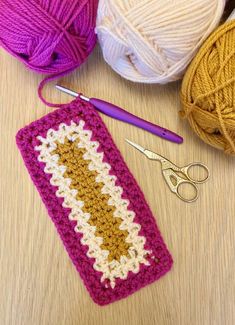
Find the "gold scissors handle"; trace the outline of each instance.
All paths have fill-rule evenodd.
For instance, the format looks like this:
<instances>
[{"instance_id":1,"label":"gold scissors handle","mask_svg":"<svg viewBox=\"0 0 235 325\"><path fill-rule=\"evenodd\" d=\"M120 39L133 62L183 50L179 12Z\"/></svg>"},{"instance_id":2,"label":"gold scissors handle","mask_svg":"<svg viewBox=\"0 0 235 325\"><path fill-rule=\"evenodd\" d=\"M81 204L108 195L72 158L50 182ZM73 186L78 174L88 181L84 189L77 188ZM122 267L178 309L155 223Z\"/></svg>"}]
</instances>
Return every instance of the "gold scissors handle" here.
<instances>
[{"instance_id":1,"label":"gold scissors handle","mask_svg":"<svg viewBox=\"0 0 235 325\"><path fill-rule=\"evenodd\" d=\"M204 183L208 180L210 176L210 172L207 166L204 164L200 162L189 163L188 165L181 168L180 167L180 172L187 177L187 179L196 184L200 184ZM198 167L202 168L206 172L206 176L202 178L198 179L196 179L191 177L189 171L194 167Z\"/></svg>"},{"instance_id":2,"label":"gold scissors handle","mask_svg":"<svg viewBox=\"0 0 235 325\"><path fill-rule=\"evenodd\" d=\"M162 169L162 173L168 186L173 193L177 195L180 199L188 203L189 203L193 202L197 200L199 195L199 191L198 188L195 183L178 175L178 174L171 169ZM179 188L185 184L189 184L194 190L194 196L191 198L184 197L184 196L180 194Z\"/></svg>"},{"instance_id":3,"label":"gold scissors handle","mask_svg":"<svg viewBox=\"0 0 235 325\"><path fill-rule=\"evenodd\" d=\"M209 170L207 166L199 162L191 163L186 166L182 167L178 167L169 161L165 160L162 164L162 172L167 184L172 192L174 193L182 200L189 203L196 201L198 198L199 192L198 188L196 184L200 184L206 182L209 178L210 175ZM197 166L202 168L206 171L206 175L204 178L200 179L195 179L190 176L189 172L191 168L195 167ZM189 185L193 188L194 192L194 195L190 198L185 197L181 194L179 189L184 185Z\"/></svg>"}]
</instances>

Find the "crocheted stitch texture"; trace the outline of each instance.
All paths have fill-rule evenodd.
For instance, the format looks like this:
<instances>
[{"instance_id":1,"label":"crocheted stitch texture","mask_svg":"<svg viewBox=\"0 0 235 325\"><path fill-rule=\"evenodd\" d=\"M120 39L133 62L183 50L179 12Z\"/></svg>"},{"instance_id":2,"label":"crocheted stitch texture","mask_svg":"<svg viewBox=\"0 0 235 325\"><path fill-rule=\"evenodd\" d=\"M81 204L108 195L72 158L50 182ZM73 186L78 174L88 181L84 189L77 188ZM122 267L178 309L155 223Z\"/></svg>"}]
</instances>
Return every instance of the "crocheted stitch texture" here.
<instances>
[{"instance_id":1,"label":"crocheted stitch texture","mask_svg":"<svg viewBox=\"0 0 235 325\"><path fill-rule=\"evenodd\" d=\"M162 276L171 268L172 259L163 241L152 214L139 187L128 169L98 113L94 110L93 106L76 98L75 101L47 115L19 131L16 137L17 143L32 179L35 184L65 246L69 255L80 274L93 300L100 305L104 305L125 297Z\"/></svg>"}]
</instances>

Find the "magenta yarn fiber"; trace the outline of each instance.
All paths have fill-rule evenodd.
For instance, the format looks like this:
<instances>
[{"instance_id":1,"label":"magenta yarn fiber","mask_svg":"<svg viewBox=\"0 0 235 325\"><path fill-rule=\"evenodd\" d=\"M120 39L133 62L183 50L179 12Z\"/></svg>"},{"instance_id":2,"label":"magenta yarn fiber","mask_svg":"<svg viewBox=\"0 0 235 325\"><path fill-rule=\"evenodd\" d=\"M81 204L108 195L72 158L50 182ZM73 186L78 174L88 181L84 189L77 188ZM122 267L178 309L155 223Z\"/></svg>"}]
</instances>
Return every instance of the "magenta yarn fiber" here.
<instances>
[{"instance_id":1,"label":"magenta yarn fiber","mask_svg":"<svg viewBox=\"0 0 235 325\"><path fill-rule=\"evenodd\" d=\"M71 71L81 65L91 52L96 43L95 26L98 0L13 0L1 0L0 9L0 45L17 58L25 63L25 65L36 72L54 75L62 74Z\"/></svg>"}]
</instances>

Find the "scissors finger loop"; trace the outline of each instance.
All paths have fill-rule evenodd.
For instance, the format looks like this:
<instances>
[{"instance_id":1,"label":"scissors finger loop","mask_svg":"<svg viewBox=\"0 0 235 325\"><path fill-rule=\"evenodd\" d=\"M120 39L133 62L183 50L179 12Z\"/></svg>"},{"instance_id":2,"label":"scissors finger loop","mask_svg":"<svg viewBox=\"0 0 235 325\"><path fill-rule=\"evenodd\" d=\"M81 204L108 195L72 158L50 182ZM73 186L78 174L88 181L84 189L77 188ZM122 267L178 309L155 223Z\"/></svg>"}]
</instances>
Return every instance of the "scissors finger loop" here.
<instances>
[{"instance_id":1,"label":"scissors finger loop","mask_svg":"<svg viewBox=\"0 0 235 325\"><path fill-rule=\"evenodd\" d=\"M181 180L177 185L175 193L179 198L185 202L190 203L194 202L198 199L199 193L198 187L193 182L185 180ZM188 197L182 194L181 193L181 187L182 189L184 185L190 185L194 192L192 195Z\"/></svg>"},{"instance_id":2,"label":"scissors finger loop","mask_svg":"<svg viewBox=\"0 0 235 325\"><path fill-rule=\"evenodd\" d=\"M210 176L210 172L208 168L205 164L198 162L193 162L195 163L191 163L186 166L182 168L181 167L181 172L185 174L188 179L189 180L194 183L198 184L206 182L209 178ZM190 176L190 170L191 170L195 167L199 167L205 171L205 176L201 178L195 179L194 177Z\"/></svg>"}]
</instances>

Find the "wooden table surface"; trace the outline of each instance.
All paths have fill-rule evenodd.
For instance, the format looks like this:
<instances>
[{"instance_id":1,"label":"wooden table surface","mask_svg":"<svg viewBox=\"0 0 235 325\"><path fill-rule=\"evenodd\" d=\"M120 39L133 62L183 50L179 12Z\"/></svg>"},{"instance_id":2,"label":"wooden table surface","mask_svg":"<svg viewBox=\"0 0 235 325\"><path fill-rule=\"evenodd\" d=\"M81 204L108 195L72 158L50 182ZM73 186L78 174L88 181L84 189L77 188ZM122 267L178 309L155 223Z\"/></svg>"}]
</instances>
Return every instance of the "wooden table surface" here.
<instances>
[{"instance_id":1,"label":"wooden table surface","mask_svg":"<svg viewBox=\"0 0 235 325\"><path fill-rule=\"evenodd\" d=\"M186 121L180 119L178 113L180 107L179 96L180 82L163 86L134 84L121 78L104 63L98 47L82 68L60 81L63 85L76 89L82 90L85 94L103 98L125 108L130 112L180 133L185 139L184 144L178 145L163 140L146 132L104 116L103 118L127 164L136 178L156 218L157 223L174 259L174 265L171 271L155 283L118 302L105 307L98 307L90 298L76 270L65 251L57 233L37 192L31 181L15 144L15 134L21 127L53 110L42 104L37 95L37 87L42 77L28 70L20 63L0 49L0 122L1 136L0 151L1 173L0 246L0 325L93 325L141 325L231 325L235 324L235 204L234 200L235 186L235 160L204 144L191 130ZM131 139L166 156L178 164L183 165L193 161L201 161L207 164L211 171L211 178L209 182L200 186L200 198L195 204L185 204L170 192L162 177L159 164L148 160L124 142L125 138ZM45 88L45 97L54 102L68 102L70 98L59 93L52 83Z\"/></svg>"}]
</instances>

